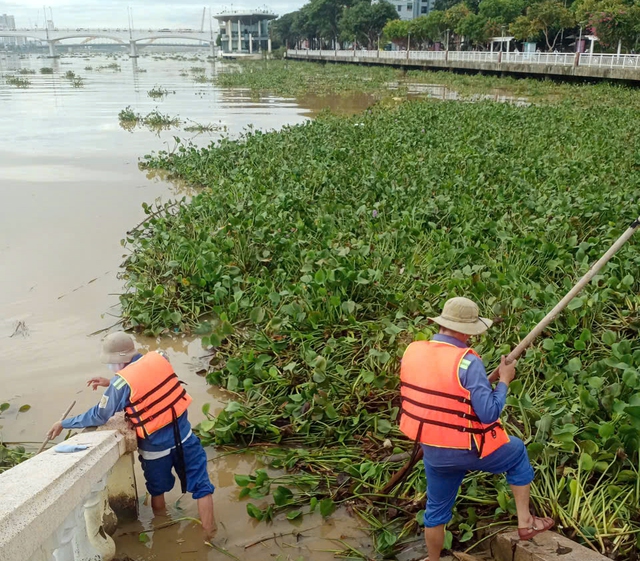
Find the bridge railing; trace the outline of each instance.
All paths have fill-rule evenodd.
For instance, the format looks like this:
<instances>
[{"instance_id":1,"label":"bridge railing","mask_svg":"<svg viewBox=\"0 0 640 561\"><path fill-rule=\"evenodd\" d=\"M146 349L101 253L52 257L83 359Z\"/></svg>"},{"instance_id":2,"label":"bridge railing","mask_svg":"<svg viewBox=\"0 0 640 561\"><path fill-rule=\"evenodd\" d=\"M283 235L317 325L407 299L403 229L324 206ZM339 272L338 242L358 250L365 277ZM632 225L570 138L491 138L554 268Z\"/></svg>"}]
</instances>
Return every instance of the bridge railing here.
<instances>
[{"instance_id":1,"label":"bridge railing","mask_svg":"<svg viewBox=\"0 0 640 561\"><path fill-rule=\"evenodd\" d=\"M580 65L583 66L604 67L608 67L612 68L616 67L627 68L640 68L640 55L621 54L619 55L615 54L593 53L595 54L583 53L580 58Z\"/></svg>"},{"instance_id":2,"label":"bridge railing","mask_svg":"<svg viewBox=\"0 0 640 561\"><path fill-rule=\"evenodd\" d=\"M445 51L409 51L408 57L412 60L440 60L444 61L446 56ZM394 51L390 51L391 53Z\"/></svg>"},{"instance_id":3,"label":"bridge railing","mask_svg":"<svg viewBox=\"0 0 640 561\"><path fill-rule=\"evenodd\" d=\"M346 57L363 59L364 58L394 60L400 63L404 60L445 61L451 62L502 63L561 66L566 67L575 66L601 68L619 68L640 69L640 54L614 54L598 53L594 54L582 53L579 57L574 53L509 52L467 51L413 51L338 50L300 50L290 49L287 53L293 56L303 56L311 58L342 58Z\"/></svg>"},{"instance_id":4,"label":"bridge railing","mask_svg":"<svg viewBox=\"0 0 640 561\"><path fill-rule=\"evenodd\" d=\"M559 66L574 66L576 57L575 53L557 53L525 52L521 53L517 52L511 52L507 53L502 53L502 62L507 63L540 64Z\"/></svg>"}]
</instances>

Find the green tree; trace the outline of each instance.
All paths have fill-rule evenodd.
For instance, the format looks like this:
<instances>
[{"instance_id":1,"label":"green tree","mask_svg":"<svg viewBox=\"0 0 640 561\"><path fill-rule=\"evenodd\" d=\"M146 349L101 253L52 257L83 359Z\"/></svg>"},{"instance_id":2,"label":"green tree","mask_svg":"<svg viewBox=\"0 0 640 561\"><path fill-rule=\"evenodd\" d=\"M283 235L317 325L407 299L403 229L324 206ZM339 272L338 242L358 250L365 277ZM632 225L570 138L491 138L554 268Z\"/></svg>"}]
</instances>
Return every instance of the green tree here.
<instances>
[{"instance_id":1,"label":"green tree","mask_svg":"<svg viewBox=\"0 0 640 561\"><path fill-rule=\"evenodd\" d=\"M409 30L411 34L412 40L424 45L430 43L442 41L447 27L445 20L445 12L434 10L425 16L421 16L411 21L409 25Z\"/></svg>"},{"instance_id":2,"label":"green tree","mask_svg":"<svg viewBox=\"0 0 640 561\"><path fill-rule=\"evenodd\" d=\"M553 50L558 38L563 30L575 26L575 19L573 13L560 2L556 0L543 0L545 1L533 4L527 9L527 15L531 21L534 28L542 33L544 37L549 51Z\"/></svg>"},{"instance_id":3,"label":"green tree","mask_svg":"<svg viewBox=\"0 0 640 561\"><path fill-rule=\"evenodd\" d=\"M455 31L459 25L461 21L465 19L472 11L463 3L459 3L446 11L444 14L444 21L448 29Z\"/></svg>"},{"instance_id":4,"label":"green tree","mask_svg":"<svg viewBox=\"0 0 640 561\"><path fill-rule=\"evenodd\" d=\"M525 0L482 0L479 5L478 14L488 20L492 20L499 24L510 24L519 16L523 14L526 6Z\"/></svg>"},{"instance_id":5,"label":"green tree","mask_svg":"<svg viewBox=\"0 0 640 561\"><path fill-rule=\"evenodd\" d=\"M509 28L510 32L517 40L524 41L531 41L536 39L539 37L540 33L539 29L535 26L532 21L528 16L523 15L516 18Z\"/></svg>"},{"instance_id":6,"label":"green tree","mask_svg":"<svg viewBox=\"0 0 640 561\"><path fill-rule=\"evenodd\" d=\"M436 0L434 4L434 10L441 11L446 11L458 4L461 3L461 0Z\"/></svg>"},{"instance_id":7,"label":"green tree","mask_svg":"<svg viewBox=\"0 0 640 561\"><path fill-rule=\"evenodd\" d=\"M279 44L292 46L296 44L301 37L299 30L296 26L296 20L299 16L299 11L288 13L275 20L271 26L272 39Z\"/></svg>"},{"instance_id":8,"label":"green tree","mask_svg":"<svg viewBox=\"0 0 640 561\"><path fill-rule=\"evenodd\" d=\"M409 27L410 21L398 20L388 21L383 30L384 37L388 40L400 46L407 46L409 31Z\"/></svg>"},{"instance_id":9,"label":"green tree","mask_svg":"<svg viewBox=\"0 0 640 561\"><path fill-rule=\"evenodd\" d=\"M470 13L457 25L456 32L463 36L472 46L478 46L486 43L489 37L488 26L488 20L484 17L482 15Z\"/></svg>"},{"instance_id":10,"label":"green tree","mask_svg":"<svg viewBox=\"0 0 640 561\"><path fill-rule=\"evenodd\" d=\"M349 7L352 3L348 0L311 0L311 2L302 8L308 12L309 22L317 31L317 36L329 41L336 39L339 34L339 23L345 7Z\"/></svg>"},{"instance_id":11,"label":"green tree","mask_svg":"<svg viewBox=\"0 0 640 561\"><path fill-rule=\"evenodd\" d=\"M602 8L589 15L588 22L589 27L594 31L603 46L608 47L615 48L619 43L626 48L630 49L636 46L640 32L640 7L636 5L631 6L619 5L606 8Z\"/></svg>"},{"instance_id":12,"label":"green tree","mask_svg":"<svg viewBox=\"0 0 640 561\"><path fill-rule=\"evenodd\" d=\"M340 21L340 35L341 39L346 41L355 39L359 44L367 44L369 49L374 48L387 22L398 18L397 12L393 5L386 1L382 1L376 4L372 4L366 1L362 1L350 8L346 9L343 16Z\"/></svg>"}]
</instances>

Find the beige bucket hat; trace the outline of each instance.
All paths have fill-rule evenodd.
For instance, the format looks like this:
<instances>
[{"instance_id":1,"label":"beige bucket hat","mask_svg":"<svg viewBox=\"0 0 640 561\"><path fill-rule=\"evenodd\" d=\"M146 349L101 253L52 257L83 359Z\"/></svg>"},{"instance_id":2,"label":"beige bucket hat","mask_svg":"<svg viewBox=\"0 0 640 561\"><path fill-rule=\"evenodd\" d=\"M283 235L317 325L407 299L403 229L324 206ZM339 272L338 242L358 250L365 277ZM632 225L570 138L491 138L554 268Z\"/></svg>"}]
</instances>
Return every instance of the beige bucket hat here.
<instances>
[{"instance_id":1,"label":"beige bucket hat","mask_svg":"<svg viewBox=\"0 0 640 561\"><path fill-rule=\"evenodd\" d=\"M494 322L486 318L479 317L479 310L477 304L468 298L460 297L456 297L449 300L445 303L441 315L428 319L441 326L466 335L479 335L485 332Z\"/></svg>"},{"instance_id":2,"label":"beige bucket hat","mask_svg":"<svg viewBox=\"0 0 640 561\"><path fill-rule=\"evenodd\" d=\"M101 362L107 364L114 364L129 363L137 353L134 340L130 335L121 331L107 335L104 339L102 345L102 351L100 357Z\"/></svg>"}]
</instances>

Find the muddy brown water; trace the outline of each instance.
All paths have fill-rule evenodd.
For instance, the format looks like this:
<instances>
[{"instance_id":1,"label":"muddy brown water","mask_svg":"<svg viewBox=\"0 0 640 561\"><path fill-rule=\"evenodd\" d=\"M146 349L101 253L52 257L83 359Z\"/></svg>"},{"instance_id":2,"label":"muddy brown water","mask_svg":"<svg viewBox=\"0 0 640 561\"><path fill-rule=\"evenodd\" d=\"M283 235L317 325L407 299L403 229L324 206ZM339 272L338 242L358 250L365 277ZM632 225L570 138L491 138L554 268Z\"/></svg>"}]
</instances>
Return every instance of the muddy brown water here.
<instances>
[{"instance_id":1,"label":"muddy brown water","mask_svg":"<svg viewBox=\"0 0 640 561\"><path fill-rule=\"evenodd\" d=\"M188 189L137 169L138 158L150 152L173 147L174 135L205 145L221 133L196 134L174 129L157 133L140 128L128 133L118 125L117 113L128 105L143 115L157 108L161 113L226 127L233 137L249 125L265 130L302 122L326 107L347 113L362 110L373 101L367 96L291 99L272 97L253 98L247 90L223 91L208 83L195 83L190 67L204 67L208 77L218 70L219 63L206 62L204 51L196 55L200 60L157 60L149 54L134 62L124 57L66 55L55 61L33 55L23 59L0 54L0 262L3 268L0 277L0 401L12 404L0 417L2 439L7 442L29 442L33 448L72 401L76 399L75 415L95 404L99 395L84 387L86 378L110 375L97 359L102 334L91 335L118 322L118 295L123 285L116 275L124 253L120 243L126 231L144 219L143 204L189 195ZM342 550L341 539L368 553L372 550L362 523L341 509L325 522L315 514L294 525L280 516L271 524L257 523L246 514L246 501L239 501L233 474L248 474L260 464L253 455L216 457L220 451L209 447L209 470L216 489L214 497L220 530L214 543L238 559L334 559L334 550ZM116 535L118 556L139 560L196 560L228 558L223 554L202 544L197 525L187 520L154 532L152 528L168 520L153 516L145 500L142 477L138 480L142 505L139 521L120 526ZM195 400L189 415L193 424L202 420L201 406L209 401L214 412L224 406L225 397L196 374L203 351L198 342L179 337L156 340L139 338L143 349L164 348ZM175 490L169 498L169 520L198 516L194 501ZM52 65L55 74L24 75L32 84L24 90L8 84L5 79L23 68L37 70ZM152 100L146 93L157 84L171 92L164 100ZM75 89L63 75L70 70L83 77L84 87ZM98 67L118 63L121 71ZM144 530L150 539L143 544L138 536ZM29 404L31 410L19 414L18 407Z\"/></svg>"}]
</instances>

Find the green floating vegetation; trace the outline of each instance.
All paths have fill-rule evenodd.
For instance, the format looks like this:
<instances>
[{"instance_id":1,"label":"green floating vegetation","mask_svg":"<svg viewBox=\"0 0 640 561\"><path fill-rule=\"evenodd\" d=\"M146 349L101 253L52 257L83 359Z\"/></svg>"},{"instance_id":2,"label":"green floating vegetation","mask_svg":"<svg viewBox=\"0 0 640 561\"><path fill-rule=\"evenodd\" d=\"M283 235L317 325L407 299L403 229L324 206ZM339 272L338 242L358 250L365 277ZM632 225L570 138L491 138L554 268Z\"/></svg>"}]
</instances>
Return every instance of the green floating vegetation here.
<instances>
[{"instance_id":1,"label":"green floating vegetation","mask_svg":"<svg viewBox=\"0 0 640 561\"><path fill-rule=\"evenodd\" d=\"M399 407L398 374L400 357L410 340L429 338L434 329L427 321L453 294L474 298L497 325L475 345L490 370L542 318L639 213L640 181L638 92L605 86L580 90L579 96L547 105L520 107L508 104L413 101L394 107L377 106L349 119L324 113L315 121L269 133L250 130L239 140L222 139L205 149L179 143L176 150L147 156L142 167L164 170L203 190L188 202L146 209L150 218L123 241L131 253L124 264L125 294L120 297L127 326L156 336L168 330L199 334L205 348L215 350L207 380L230 391L231 400L221 413L208 415L197 429L205 444L252 446L271 444L261 452L267 464L287 470L284 478L271 479L264 471L238 480L243 498L256 499L270 495L273 501L267 508L250 504L247 513L257 519L286 516L294 520L317 508L327 516L336 505L348 505L373 527L377 550L389 556L417 537L424 500L424 476L419 464L395 500L380 495L383 485L402 464L411 445L397 430ZM636 547L640 529L638 450L640 443L640 290L638 238L632 240L520 361L503 416L509 433L524 439L537 473L531 496L538 513L554 516L563 533L613 557L627 558ZM514 517L515 507L504 478L472 473L464 481L446 544L474 543L487 527Z\"/></svg>"},{"instance_id":2,"label":"green floating vegetation","mask_svg":"<svg viewBox=\"0 0 640 561\"><path fill-rule=\"evenodd\" d=\"M403 71L389 67L370 67L352 64L320 64L312 62L285 60L266 60L262 61L244 61L226 66L212 77L213 82L220 87L231 88L249 88L255 93L266 93L294 97L310 94L319 95L367 93L380 98L395 96L405 97L413 86L429 85L446 87L464 99L474 100L477 95L495 95L525 98L535 102L559 103L568 100L590 106L596 101L606 102L606 96L612 91L612 87L557 83L550 80L507 78L489 75L484 76L460 74L445 71L433 72L418 70ZM420 88L415 88L418 97Z\"/></svg>"},{"instance_id":3,"label":"green floating vegetation","mask_svg":"<svg viewBox=\"0 0 640 561\"><path fill-rule=\"evenodd\" d=\"M153 110L145 116L135 112L129 105L125 109L121 110L118 116L120 126L131 133L137 126L144 126L157 132L163 130L167 130L174 127L179 127L182 122L179 117L174 117L160 113L158 110Z\"/></svg>"},{"instance_id":4,"label":"green floating vegetation","mask_svg":"<svg viewBox=\"0 0 640 561\"><path fill-rule=\"evenodd\" d=\"M40 69L40 74L52 74L54 73L54 69L50 67L43 67L41 68Z\"/></svg>"},{"instance_id":5,"label":"green floating vegetation","mask_svg":"<svg viewBox=\"0 0 640 561\"><path fill-rule=\"evenodd\" d=\"M32 69L21 68L18 72L21 75L32 75L36 74L36 71Z\"/></svg>"},{"instance_id":6,"label":"green floating vegetation","mask_svg":"<svg viewBox=\"0 0 640 561\"><path fill-rule=\"evenodd\" d=\"M18 88L25 89L31 86L31 81L27 78L19 76L10 76L6 78L7 84L14 86Z\"/></svg>"},{"instance_id":7,"label":"green floating vegetation","mask_svg":"<svg viewBox=\"0 0 640 561\"><path fill-rule=\"evenodd\" d=\"M159 86L156 86L147 92L148 97L155 99L163 99L171 93L175 94L175 91L171 92L165 88Z\"/></svg>"},{"instance_id":8,"label":"green floating vegetation","mask_svg":"<svg viewBox=\"0 0 640 561\"><path fill-rule=\"evenodd\" d=\"M31 456L22 445L12 446L7 446L0 438L0 473L5 471L26 460ZM10 409L10 403L4 402L0 404L0 415ZM25 404L18 408L18 413L23 413L30 410L32 406Z\"/></svg>"}]
</instances>

